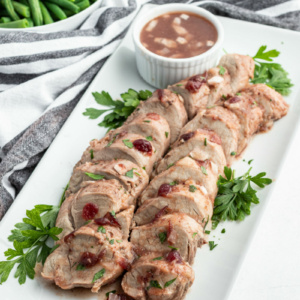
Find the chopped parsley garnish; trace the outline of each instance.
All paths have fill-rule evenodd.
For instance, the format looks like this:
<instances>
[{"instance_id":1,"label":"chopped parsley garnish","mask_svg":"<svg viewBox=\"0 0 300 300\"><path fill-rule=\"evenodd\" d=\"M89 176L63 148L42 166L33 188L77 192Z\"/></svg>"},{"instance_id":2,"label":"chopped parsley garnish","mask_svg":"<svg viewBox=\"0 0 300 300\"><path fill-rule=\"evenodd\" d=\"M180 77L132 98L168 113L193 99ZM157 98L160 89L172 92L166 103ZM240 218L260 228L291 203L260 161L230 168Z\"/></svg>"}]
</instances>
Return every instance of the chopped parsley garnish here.
<instances>
[{"instance_id":1,"label":"chopped parsley garnish","mask_svg":"<svg viewBox=\"0 0 300 300\"><path fill-rule=\"evenodd\" d=\"M209 215L207 219L207 220L204 226L204 231L209 221Z\"/></svg>"},{"instance_id":2,"label":"chopped parsley garnish","mask_svg":"<svg viewBox=\"0 0 300 300\"><path fill-rule=\"evenodd\" d=\"M169 248L173 250L177 250L180 249L169 245L168 245Z\"/></svg>"},{"instance_id":3,"label":"chopped parsley garnish","mask_svg":"<svg viewBox=\"0 0 300 300\"><path fill-rule=\"evenodd\" d=\"M152 122L149 120L144 120L143 122L148 123Z\"/></svg>"},{"instance_id":4,"label":"chopped parsley garnish","mask_svg":"<svg viewBox=\"0 0 300 300\"><path fill-rule=\"evenodd\" d=\"M162 260L164 258L162 257L157 257L153 259L153 261L158 260Z\"/></svg>"},{"instance_id":5,"label":"chopped parsley garnish","mask_svg":"<svg viewBox=\"0 0 300 300\"><path fill-rule=\"evenodd\" d=\"M194 192L198 189L193 185L189 185L189 190L190 192Z\"/></svg>"},{"instance_id":6,"label":"chopped parsley garnish","mask_svg":"<svg viewBox=\"0 0 300 300\"><path fill-rule=\"evenodd\" d=\"M108 242L112 245L114 244L114 239L112 239Z\"/></svg>"},{"instance_id":7,"label":"chopped parsley garnish","mask_svg":"<svg viewBox=\"0 0 300 300\"><path fill-rule=\"evenodd\" d=\"M206 168L203 166L201 166L201 170L203 174L208 175Z\"/></svg>"},{"instance_id":8,"label":"chopped parsley garnish","mask_svg":"<svg viewBox=\"0 0 300 300\"><path fill-rule=\"evenodd\" d=\"M172 181L174 182L169 183L169 185L173 186L178 184L177 181Z\"/></svg>"},{"instance_id":9,"label":"chopped parsley garnish","mask_svg":"<svg viewBox=\"0 0 300 300\"><path fill-rule=\"evenodd\" d=\"M90 152L90 156L92 160L94 157L94 152L92 148L89 152Z\"/></svg>"},{"instance_id":10,"label":"chopped parsley garnish","mask_svg":"<svg viewBox=\"0 0 300 300\"><path fill-rule=\"evenodd\" d=\"M165 132L166 139L167 137L168 139L169 133L170 132Z\"/></svg>"},{"instance_id":11,"label":"chopped parsley garnish","mask_svg":"<svg viewBox=\"0 0 300 300\"><path fill-rule=\"evenodd\" d=\"M167 237L167 232L162 232L158 234L158 236L160 240L161 244L162 244L166 241Z\"/></svg>"},{"instance_id":12,"label":"chopped parsley garnish","mask_svg":"<svg viewBox=\"0 0 300 300\"><path fill-rule=\"evenodd\" d=\"M234 170L225 166L224 169L224 177L220 175L217 183L218 187L218 193L214 205L214 213L212 218L213 222L213 229L215 229L221 220L226 221L224 220L243 221L246 215L250 215L251 211L251 203L258 204L260 199L256 196L257 191L250 185L253 183L261 188L272 183L271 179L265 177L267 173L262 172L254 176L250 175L251 168L243 175L235 178Z\"/></svg>"},{"instance_id":13,"label":"chopped parsley garnish","mask_svg":"<svg viewBox=\"0 0 300 300\"><path fill-rule=\"evenodd\" d=\"M99 227L98 228L98 232L105 233L106 233L106 229L102 226L101 226Z\"/></svg>"},{"instance_id":14,"label":"chopped parsley garnish","mask_svg":"<svg viewBox=\"0 0 300 300\"><path fill-rule=\"evenodd\" d=\"M140 177L141 176L138 172L134 172L134 174Z\"/></svg>"},{"instance_id":15,"label":"chopped parsley garnish","mask_svg":"<svg viewBox=\"0 0 300 300\"><path fill-rule=\"evenodd\" d=\"M237 96L241 96L241 93L236 93Z\"/></svg>"},{"instance_id":16,"label":"chopped parsley garnish","mask_svg":"<svg viewBox=\"0 0 300 300\"><path fill-rule=\"evenodd\" d=\"M142 169L145 170L146 170L145 166L143 166Z\"/></svg>"},{"instance_id":17,"label":"chopped parsley garnish","mask_svg":"<svg viewBox=\"0 0 300 300\"><path fill-rule=\"evenodd\" d=\"M252 159L248 161L248 165L252 165L251 164L253 160L254 159Z\"/></svg>"},{"instance_id":18,"label":"chopped parsley garnish","mask_svg":"<svg viewBox=\"0 0 300 300\"><path fill-rule=\"evenodd\" d=\"M207 146L207 138L205 138L204 141L204 146Z\"/></svg>"},{"instance_id":19,"label":"chopped parsley garnish","mask_svg":"<svg viewBox=\"0 0 300 300\"><path fill-rule=\"evenodd\" d=\"M179 86L183 86L183 84L176 84L176 86L181 87Z\"/></svg>"},{"instance_id":20,"label":"chopped parsley garnish","mask_svg":"<svg viewBox=\"0 0 300 300\"><path fill-rule=\"evenodd\" d=\"M172 284L172 283L176 281L177 278L175 278L165 283L164 288L166 288Z\"/></svg>"},{"instance_id":21,"label":"chopped parsley garnish","mask_svg":"<svg viewBox=\"0 0 300 300\"><path fill-rule=\"evenodd\" d=\"M236 154L235 150L234 152L233 150L230 154L231 156L235 156Z\"/></svg>"},{"instance_id":22,"label":"chopped parsley garnish","mask_svg":"<svg viewBox=\"0 0 300 300\"><path fill-rule=\"evenodd\" d=\"M109 296L109 294L115 294L116 292L116 290L113 290L106 293L106 295L107 299Z\"/></svg>"},{"instance_id":23,"label":"chopped parsley garnish","mask_svg":"<svg viewBox=\"0 0 300 300\"><path fill-rule=\"evenodd\" d=\"M195 232L192 234L192 236L193 238L199 233Z\"/></svg>"},{"instance_id":24,"label":"chopped parsley garnish","mask_svg":"<svg viewBox=\"0 0 300 300\"><path fill-rule=\"evenodd\" d=\"M213 241L209 241L209 247L211 252L218 244L214 244L216 243Z\"/></svg>"},{"instance_id":25,"label":"chopped parsley garnish","mask_svg":"<svg viewBox=\"0 0 300 300\"><path fill-rule=\"evenodd\" d=\"M152 136L149 136L145 138L147 139L145 140L149 141L153 141L153 140Z\"/></svg>"},{"instance_id":26,"label":"chopped parsley garnish","mask_svg":"<svg viewBox=\"0 0 300 300\"><path fill-rule=\"evenodd\" d=\"M205 234L210 234L211 231L205 230Z\"/></svg>"},{"instance_id":27,"label":"chopped parsley garnish","mask_svg":"<svg viewBox=\"0 0 300 300\"><path fill-rule=\"evenodd\" d=\"M159 284L157 280L151 280L148 287L147 288L148 291L150 288L157 288L162 289L161 285Z\"/></svg>"},{"instance_id":28,"label":"chopped parsley garnish","mask_svg":"<svg viewBox=\"0 0 300 300\"><path fill-rule=\"evenodd\" d=\"M173 166L174 166L174 163L172 163L168 165L167 168L168 169Z\"/></svg>"},{"instance_id":29,"label":"chopped parsley garnish","mask_svg":"<svg viewBox=\"0 0 300 300\"><path fill-rule=\"evenodd\" d=\"M144 91L142 90L138 92L130 88L126 93L121 94L122 100L113 100L109 93L103 91L100 93L97 92L93 93L94 100L101 106L105 106L108 108L104 109L87 108L83 115L88 117L91 119L96 119L105 113L109 112L104 118L104 119L101 123L97 124L102 127L108 128L108 130L114 129L120 127L126 120L130 114L134 111L141 101L147 100L153 93L147 90Z\"/></svg>"},{"instance_id":30,"label":"chopped parsley garnish","mask_svg":"<svg viewBox=\"0 0 300 300\"><path fill-rule=\"evenodd\" d=\"M115 141L117 136L120 134L118 133L116 133L106 146L106 147L110 147Z\"/></svg>"},{"instance_id":31,"label":"chopped parsley garnish","mask_svg":"<svg viewBox=\"0 0 300 300\"><path fill-rule=\"evenodd\" d=\"M116 215L115 211L113 210L112 209L111 214L114 218Z\"/></svg>"},{"instance_id":32,"label":"chopped parsley garnish","mask_svg":"<svg viewBox=\"0 0 300 300\"><path fill-rule=\"evenodd\" d=\"M261 46L253 58L255 62L254 78L250 81L255 84L258 83L263 83L274 89L278 92L283 95L289 95L291 91L292 83L288 76L289 76L288 72L279 64L273 62L273 58L279 57L280 52L274 49L273 50L265 51L268 47L264 45L265 46ZM268 62L262 62L266 60Z\"/></svg>"},{"instance_id":33,"label":"chopped parsley garnish","mask_svg":"<svg viewBox=\"0 0 300 300\"><path fill-rule=\"evenodd\" d=\"M103 267L103 269L96 273L93 278L92 283L96 282L98 279L102 278L105 273L105 269Z\"/></svg>"},{"instance_id":34,"label":"chopped parsley garnish","mask_svg":"<svg viewBox=\"0 0 300 300\"><path fill-rule=\"evenodd\" d=\"M224 227L221 231L221 232L223 235L226 231Z\"/></svg>"},{"instance_id":35,"label":"chopped parsley garnish","mask_svg":"<svg viewBox=\"0 0 300 300\"><path fill-rule=\"evenodd\" d=\"M122 243L122 240L116 240L117 243Z\"/></svg>"},{"instance_id":36,"label":"chopped parsley garnish","mask_svg":"<svg viewBox=\"0 0 300 300\"><path fill-rule=\"evenodd\" d=\"M80 264L78 264L76 268L77 271L81 271L86 269L86 267Z\"/></svg>"},{"instance_id":37,"label":"chopped parsley garnish","mask_svg":"<svg viewBox=\"0 0 300 300\"><path fill-rule=\"evenodd\" d=\"M91 173L85 172L86 175L93 179L98 180L104 179L104 176L102 175Z\"/></svg>"},{"instance_id":38,"label":"chopped parsley garnish","mask_svg":"<svg viewBox=\"0 0 300 300\"><path fill-rule=\"evenodd\" d=\"M222 66L220 66L219 69L219 73L220 75L224 75L226 71L226 69Z\"/></svg>"},{"instance_id":39,"label":"chopped parsley garnish","mask_svg":"<svg viewBox=\"0 0 300 300\"><path fill-rule=\"evenodd\" d=\"M124 144L126 146L130 149L134 148L133 147L133 143L128 139L124 139L126 140L122 140L122 141Z\"/></svg>"},{"instance_id":40,"label":"chopped parsley garnish","mask_svg":"<svg viewBox=\"0 0 300 300\"><path fill-rule=\"evenodd\" d=\"M133 170L136 168L132 168L132 169L126 172L125 175L126 177L133 178L133 173L134 175Z\"/></svg>"}]
</instances>

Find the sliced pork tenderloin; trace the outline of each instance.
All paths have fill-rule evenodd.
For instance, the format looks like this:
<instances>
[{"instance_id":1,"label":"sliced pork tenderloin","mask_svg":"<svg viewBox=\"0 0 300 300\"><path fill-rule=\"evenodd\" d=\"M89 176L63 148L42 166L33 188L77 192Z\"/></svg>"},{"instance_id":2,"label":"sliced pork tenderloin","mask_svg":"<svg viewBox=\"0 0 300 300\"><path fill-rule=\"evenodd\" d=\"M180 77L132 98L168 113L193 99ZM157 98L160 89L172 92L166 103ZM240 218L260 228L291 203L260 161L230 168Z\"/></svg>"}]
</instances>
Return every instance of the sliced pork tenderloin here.
<instances>
[{"instance_id":1,"label":"sliced pork tenderloin","mask_svg":"<svg viewBox=\"0 0 300 300\"><path fill-rule=\"evenodd\" d=\"M129 236L129 233L132 227L133 218L134 214L135 206L132 205L127 209L118 213L115 217L119 224L120 224L122 231L122 235L123 239L128 240Z\"/></svg>"},{"instance_id":2,"label":"sliced pork tenderloin","mask_svg":"<svg viewBox=\"0 0 300 300\"><path fill-rule=\"evenodd\" d=\"M181 135L200 129L213 130L221 139L223 148L226 159L227 165L231 165L237 152L239 137L240 129L240 125L239 120L235 114L229 110L221 106L217 106L212 108L200 111L193 120L186 124L182 130Z\"/></svg>"},{"instance_id":3,"label":"sliced pork tenderloin","mask_svg":"<svg viewBox=\"0 0 300 300\"><path fill-rule=\"evenodd\" d=\"M194 272L190 265L182 261L180 254L176 251L171 251L168 255L164 256L159 253L150 253L138 259L133 265L131 270L124 275L122 282L122 287L125 293L136 300L162 300L160 299L169 300L180 300L184 299L188 291L194 280Z\"/></svg>"},{"instance_id":4,"label":"sliced pork tenderloin","mask_svg":"<svg viewBox=\"0 0 300 300\"><path fill-rule=\"evenodd\" d=\"M123 131L140 135L146 138L152 142L157 152L157 157L162 157L168 148L170 144L170 128L168 123L165 118L154 112L152 113L138 114L135 118L130 121L132 122L127 123L118 129L115 130L115 133L120 133Z\"/></svg>"},{"instance_id":5,"label":"sliced pork tenderloin","mask_svg":"<svg viewBox=\"0 0 300 300\"><path fill-rule=\"evenodd\" d=\"M197 251L197 247L201 247L205 240L202 226L192 218L183 213L171 213L157 218L151 223L133 228L131 235L130 242L139 248L139 253L158 252L165 254L169 252L174 247L180 254L183 260L192 264Z\"/></svg>"},{"instance_id":6,"label":"sliced pork tenderloin","mask_svg":"<svg viewBox=\"0 0 300 300\"><path fill-rule=\"evenodd\" d=\"M115 179L119 181L124 187L127 192L131 195L132 199L132 204L134 204L136 199L149 182L149 178L145 170L140 167L134 163L128 160L120 159L109 161L97 161L87 162L79 166L75 167L69 183L68 193L76 193L82 186L82 182L93 180L92 176L97 179L93 179L98 180L99 176L105 176L102 178L107 180L111 179Z\"/></svg>"},{"instance_id":7,"label":"sliced pork tenderloin","mask_svg":"<svg viewBox=\"0 0 300 300\"><path fill-rule=\"evenodd\" d=\"M195 116L198 110L201 109L206 108L208 100L208 96L210 92L210 90L207 84L207 73L190 77L189 77L173 85L168 87L172 91L179 94L184 100L184 105L186 110L188 114L188 118L191 119Z\"/></svg>"},{"instance_id":8,"label":"sliced pork tenderloin","mask_svg":"<svg viewBox=\"0 0 300 300\"><path fill-rule=\"evenodd\" d=\"M207 194L204 187L197 184L192 180L188 180L181 184L171 186L167 184L163 184L159 189L157 197L148 199L144 201L142 206L139 207L134 216L134 223L140 226L150 223L160 215L165 212L170 212L183 213L191 217L204 227L207 220L210 220L213 212L213 205Z\"/></svg>"},{"instance_id":9,"label":"sliced pork tenderloin","mask_svg":"<svg viewBox=\"0 0 300 300\"><path fill-rule=\"evenodd\" d=\"M199 160L205 160L209 159L218 166L219 173L222 174L226 161L224 153L222 146L221 147L222 142L220 138L215 132L209 130L199 129L198 130L187 132L179 137L179 139L173 144L171 149L165 156L162 160L158 161L152 176L160 173L164 171L174 164L175 162L184 157L192 155L192 158Z\"/></svg>"},{"instance_id":10,"label":"sliced pork tenderloin","mask_svg":"<svg viewBox=\"0 0 300 300\"><path fill-rule=\"evenodd\" d=\"M131 244L126 241L122 240L122 232L118 227L109 225L98 225L93 222L71 233L64 238L59 247L50 254L46 260L41 277L53 282L63 289L70 289L76 287L92 288L92 292L98 292L102 285L111 283L123 273L125 264L130 265L133 261L135 257Z\"/></svg>"},{"instance_id":11,"label":"sliced pork tenderloin","mask_svg":"<svg viewBox=\"0 0 300 300\"><path fill-rule=\"evenodd\" d=\"M155 91L151 97L148 100L141 102L134 112L130 115L125 124L126 125L130 123L140 115L140 114L155 113L166 119L169 125L170 129L170 143L172 143L177 139L181 129L187 121L187 114L184 105L182 97L169 90L165 89L160 89ZM150 123L151 121L150 117L149 119Z\"/></svg>"},{"instance_id":12,"label":"sliced pork tenderloin","mask_svg":"<svg viewBox=\"0 0 300 300\"><path fill-rule=\"evenodd\" d=\"M234 94L241 90L249 85L249 78L253 78L255 65L254 60L250 56L237 54L227 54L223 55L218 65L227 69L230 75L231 80L230 82L233 95Z\"/></svg>"},{"instance_id":13,"label":"sliced pork tenderloin","mask_svg":"<svg viewBox=\"0 0 300 300\"><path fill-rule=\"evenodd\" d=\"M260 128L262 121L263 117L263 113L260 107L259 108L253 98L244 93L233 97L228 100L224 102L224 106L231 111L238 117L240 124L240 131L238 144L237 155L240 155L247 146L251 138Z\"/></svg>"},{"instance_id":14,"label":"sliced pork tenderloin","mask_svg":"<svg viewBox=\"0 0 300 300\"><path fill-rule=\"evenodd\" d=\"M273 89L264 84L253 84L247 88L242 91L242 94L246 94L250 96L254 99L257 104L263 111L263 121L260 128L260 131L264 132L272 128L274 121L279 119L286 115L288 111L289 106L281 95Z\"/></svg>"},{"instance_id":15,"label":"sliced pork tenderloin","mask_svg":"<svg viewBox=\"0 0 300 300\"><path fill-rule=\"evenodd\" d=\"M94 140L90 142L90 146L83 154L81 161L82 164L91 161L91 151L93 152L93 156L95 161L100 160L111 161L119 159L123 159L131 161L136 164L140 167L145 169L148 174L152 171L153 165L158 158L157 154L152 141L149 141L144 137L140 135L128 133L125 130L120 133L115 133L112 130L107 136L100 140Z\"/></svg>"},{"instance_id":16,"label":"sliced pork tenderloin","mask_svg":"<svg viewBox=\"0 0 300 300\"><path fill-rule=\"evenodd\" d=\"M165 171L154 177L148 186L140 196L140 206L145 200L157 197L160 188L163 184L174 185L190 180L194 180L196 184L203 186L203 191L208 194L209 197L213 202L217 192L217 189L218 167L212 162L210 160L200 161L195 160L189 157L184 158L179 160L172 166Z\"/></svg>"}]
</instances>

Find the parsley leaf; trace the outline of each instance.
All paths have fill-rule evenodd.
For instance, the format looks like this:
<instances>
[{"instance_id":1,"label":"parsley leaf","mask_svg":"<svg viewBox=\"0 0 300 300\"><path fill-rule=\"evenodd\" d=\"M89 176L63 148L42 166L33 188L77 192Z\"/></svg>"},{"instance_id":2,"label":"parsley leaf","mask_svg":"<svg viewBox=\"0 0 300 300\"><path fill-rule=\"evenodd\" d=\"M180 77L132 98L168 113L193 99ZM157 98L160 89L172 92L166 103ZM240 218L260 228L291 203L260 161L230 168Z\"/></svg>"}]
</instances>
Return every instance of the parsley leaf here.
<instances>
[{"instance_id":1,"label":"parsley leaf","mask_svg":"<svg viewBox=\"0 0 300 300\"><path fill-rule=\"evenodd\" d=\"M96 180L100 180L104 178L104 176L102 175L92 173L86 172L85 173L86 175L91 178Z\"/></svg>"},{"instance_id":2,"label":"parsley leaf","mask_svg":"<svg viewBox=\"0 0 300 300\"><path fill-rule=\"evenodd\" d=\"M146 139L148 141L153 141L153 140L152 136L147 136Z\"/></svg>"},{"instance_id":3,"label":"parsley leaf","mask_svg":"<svg viewBox=\"0 0 300 300\"><path fill-rule=\"evenodd\" d=\"M124 139L126 140L122 140L122 141L124 144L125 145L130 149L134 148L133 147L133 143L129 141L131 140L128 139Z\"/></svg>"},{"instance_id":4,"label":"parsley leaf","mask_svg":"<svg viewBox=\"0 0 300 300\"><path fill-rule=\"evenodd\" d=\"M164 288L168 287L169 286L174 282L175 282L177 278L175 278L165 283Z\"/></svg>"},{"instance_id":5,"label":"parsley leaf","mask_svg":"<svg viewBox=\"0 0 300 300\"><path fill-rule=\"evenodd\" d=\"M195 192L197 189L194 185L190 185L189 188L190 193L191 192Z\"/></svg>"},{"instance_id":6,"label":"parsley leaf","mask_svg":"<svg viewBox=\"0 0 300 300\"><path fill-rule=\"evenodd\" d=\"M93 283L99 279L102 278L105 273L105 269L104 268L102 269L94 275L92 282Z\"/></svg>"},{"instance_id":7,"label":"parsley leaf","mask_svg":"<svg viewBox=\"0 0 300 300\"><path fill-rule=\"evenodd\" d=\"M209 241L209 246L211 252L218 244L215 244L214 241Z\"/></svg>"},{"instance_id":8,"label":"parsley leaf","mask_svg":"<svg viewBox=\"0 0 300 300\"><path fill-rule=\"evenodd\" d=\"M102 114L107 113L104 118L104 119L101 123L97 124L102 127L108 128L108 130L114 129L120 127L125 122L128 117L135 109L139 105L140 101L146 100L153 94L148 90L142 90L138 92L132 89L130 89L121 95L122 100L113 100L109 93L103 91L99 94L98 92L92 93L94 99L99 105L108 107L107 109L103 109L87 108L83 115L88 117L91 119L96 119L102 115Z\"/></svg>"},{"instance_id":9,"label":"parsley leaf","mask_svg":"<svg viewBox=\"0 0 300 300\"><path fill-rule=\"evenodd\" d=\"M222 66L220 66L219 69L219 73L220 75L224 75L226 71L226 69Z\"/></svg>"},{"instance_id":10,"label":"parsley leaf","mask_svg":"<svg viewBox=\"0 0 300 300\"><path fill-rule=\"evenodd\" d=\"M262 172L254 176L250 175L251 168L242 176L235 178L234 174L234 170L225 166L224 171L225 177L220 175L217 183L218 187L218 193L215 202L214 212L212 217L213 223L213 229L215 229L221 220L226 221L224 220L243 221L246 215L250 215L251 211L251 203L258 204L260 199L256 196L257 191L250 185L253 183L261 188L272 183L271 179L265 177L267 173Z\"/></svg>"},{"instance_id":11,"label":"parsley leaf","mask_svg":"<svg viewBox=\"0 0 300 300\"><path fill-rule=\"evenodd\" d=\"M162 257L157 257L153 259L153 261L158 260L162 260L164 258Z\"/></svg>"},{"instance_id":12,"label":"parsley leaf","mask_svg":"<svg viewBox=\"0 0 300 300\"><path fill-rule=\"evenodd\" d=\"M161 244L162 244L166 241L167 237L167 232L162 232L158 234L158 236L160 240Z\"/></svg>"},{"instance_id":13,"label":"parsley leaf","mask_svg":"<svg viewBox=\"0 0 300 300\"><path fill-rule=\"evenodd\" d=\"M159 284L157 280L151 280L149 286L148 285L147 290L149 290L151 288L157 288L162 289L161 285Z\"/></svg>"},{"instance_id":14,"label":"parsley leaf","mask_svg":"<svg viewBox=\"0 0 300 300\"><path fill-rule=\"evenodd\" d=\"M279 57L280 52L274 49L273 50L265 51L268 47L264 45L265 46L261 46L253 58L255 62L254 78L250 81L255 84L258 83L264 83L278 92L283 95L289 95L291 91L291 88L293 85L288 77L288 73L281 65L277 63L273 63L273 58ZM261 61L266 61L270 63L268 63Z\"/></svg>"},{"instance_id":15,"label":"parsley leaf","mask_svg":"<svg viewBox=\"0 0 300 300\"><path fill-rule=\"evenodd\" d=\"M126 172L125 175L126 177L133 178L133 173L134 175L133 170L136 168L132 168L132 169Z\"/></svg>"}]
</instances>

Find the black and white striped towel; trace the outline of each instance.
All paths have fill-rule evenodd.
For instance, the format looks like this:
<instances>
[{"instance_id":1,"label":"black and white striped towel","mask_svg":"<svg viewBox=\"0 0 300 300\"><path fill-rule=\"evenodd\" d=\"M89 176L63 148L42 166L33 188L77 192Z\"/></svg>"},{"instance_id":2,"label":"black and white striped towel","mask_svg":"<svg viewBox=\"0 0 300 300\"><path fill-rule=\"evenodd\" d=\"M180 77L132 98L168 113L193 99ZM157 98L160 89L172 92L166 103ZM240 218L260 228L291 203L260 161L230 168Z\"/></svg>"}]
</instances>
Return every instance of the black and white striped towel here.
<instances>
[{"instance_id":1,"label":"black and white striped towel","mask_svg":"<svg viewBox=\"0 0 300 300\"><path fill-rule=\"evenodd\" d=\"M29 33L15 33L0 35L0 160L0 221L20 190L23 186L48 147L96 74L101 68L107 58L117 48L127 29L143 4L148 3L163 4L173 2L192 3L203 7L216 14L249 21L296 30L300 30L300 1L268 0L261 1L251 0L196 1L180 0L174 1L166 0L102 0L102 5L81 25L80 29L70 32L63 32L43 34Z\"/></svg>"}]
</instances>

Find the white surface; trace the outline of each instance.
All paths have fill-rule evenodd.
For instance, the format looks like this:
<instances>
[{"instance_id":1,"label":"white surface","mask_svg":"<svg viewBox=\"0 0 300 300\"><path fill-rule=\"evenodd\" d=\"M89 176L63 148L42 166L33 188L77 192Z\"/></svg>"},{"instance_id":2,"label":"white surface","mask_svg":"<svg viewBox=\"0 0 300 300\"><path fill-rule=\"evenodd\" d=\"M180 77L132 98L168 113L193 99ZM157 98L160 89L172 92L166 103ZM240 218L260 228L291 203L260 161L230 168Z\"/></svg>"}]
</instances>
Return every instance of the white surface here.
<instances>
[{"instance_id":1,"label":"white surface","mask_svg":"<svg viewBox=\"0 0 300 300\"><path fill-rule=\"evenodd\" d=\"M223 44L224 32L221 24L216 16L205 10L196 6L185 4L178 4L174 3L155 7L149 10L144 9L139 15L133 28L133 39L135 48L137 67L140 74L145 81L157 88L164 88L169 85L178 82L184 78L197 74L202 74L207 70L215 66L219 60ZM214 46L207 51L197 56L177 59L160 56L150 51L141 44L140 37L140 33L146 24L151 20L159 16L169 13L173 13L176 12L187 12L196 14L208 20L213 24L217 31L218 37Z\"/></svg>"},{"instance_id":2,"label":"white surface","mask_svg":"<svg viewBox=\"0 0 300 300\"><path fill-rule=\"evenodd\" d=\"M102 0L98 0L89 7L86 9L78 13L63 20L57 21L53 23L45 25L33 27L25 28L0 28L0 34L4 34L23 31L21 32L31 32L42 33L62 31L69 31L77 29L90 14L99 7L100 7Z\"/></svg>"},{"instance_id":3,"label":"white surface","mask_svg":"<svg viewBox=\"0 0 300 300\"><path fill-rule=\"evenodd\" d=\"M244 154L247 160L254 158L254 173L265 170L275 182L259 194L262 203L253 208L252 215L240 224L232 223L221 224L211 237L218 245L211 253L206 246L198 250L194 266L197 277L186 300L254 299L291 300L300 298L299 288L300 262L298 258L299 238L299 186L297 172L300 166L298 153L299 143L293 146L294 153L289 153L289 158L279 177L277 172L280 164L284 162L283 157L287 155L286 149L299 117L300 105L299 100L299 86L294 86L292 95L287 99L291 106L288 116L276 123L271 132L257 136ZM86 107L96 107L90 92L104 89L116 97L130 87L137 89L149 88L137 74L131 37L127 36L119 48L99 73L51 146L5 217L0 224L0 261L4 258L2 253L10 245L6 238L16 222L20 221L24 214L25 207L31 209L34 204L47 203L57 204L63 187L68 180L72 169L91 139L101 137L106 130L97 127L99 120L89 120L81 115ZM223 18L220 18L225 30L225 41L224 48L229 52L254 54L260 45L264 44L282 51L279 61L289 71L294 83L300 82L299 62L297 63L298 48L300 50L300 37L299 33ZM13 276L1 288L1 300L12 300L19 299L20 295L27 295L23 299L45 300L50 299L91 298L75 292L64 292L49 286L40 280L29 281L21 288ZM245 267L231 297L227 297L236 276L237 271L255 231L256 226L258 234L247 258ZM239 174L249 166L241 161L233 165ZM267 197L274 186L272 197L266 211ZM224 226L227 233L223 235L219 233ZM265 211L262 222L258 222Z\"/></svg>"}]
</instances>

